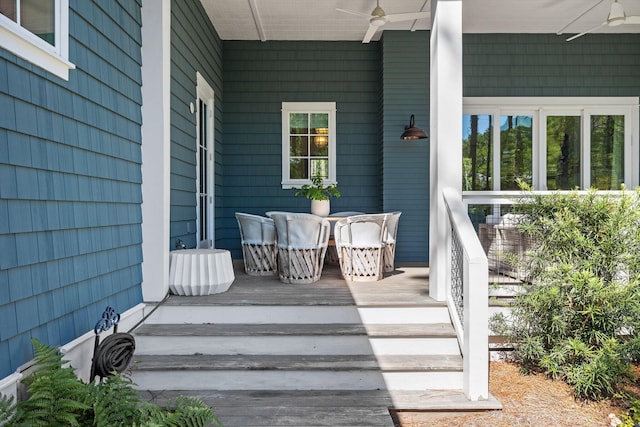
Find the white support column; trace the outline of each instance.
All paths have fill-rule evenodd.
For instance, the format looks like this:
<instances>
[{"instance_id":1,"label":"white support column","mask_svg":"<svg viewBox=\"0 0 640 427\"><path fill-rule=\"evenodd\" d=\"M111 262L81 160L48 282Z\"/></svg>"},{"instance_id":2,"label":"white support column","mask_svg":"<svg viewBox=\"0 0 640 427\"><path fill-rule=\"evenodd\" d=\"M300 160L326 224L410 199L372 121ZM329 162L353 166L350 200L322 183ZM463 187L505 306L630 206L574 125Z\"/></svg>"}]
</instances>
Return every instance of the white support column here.
<instances>
[{"instance_id":1,"label":"white support column","mask_svg":"<svg viewBox=\"0 0 640 427\"><path fill-rule=\"evenodd\" d=\"M462 128L463 96L462 61L462 0L432 0L432 24L430 44L431 57L430 62L430 193L430 249L429 253L430 275L429 285L430 296L438 300L444 300L446 296L446 280L449 273L445 267L446 253L450 234L442 190L447 187L462 191Z\"/></svg>"},{"instance_id":2,"label":"white support column","mask_svg":"<svg viewBox=\"0 0 640 427\"><path fill-rule=\"evenodd\" d=\"M143 125L142 130L142 193L143 197L142 210L142 232L143 240L142 249L143 255L142 272L143 276L142 291L144 302L161 301L168 291L169 260L170 176L170 46L171 0L142 0L142 97L143 101L142 112Z\"/></svg>"}]
</instances>

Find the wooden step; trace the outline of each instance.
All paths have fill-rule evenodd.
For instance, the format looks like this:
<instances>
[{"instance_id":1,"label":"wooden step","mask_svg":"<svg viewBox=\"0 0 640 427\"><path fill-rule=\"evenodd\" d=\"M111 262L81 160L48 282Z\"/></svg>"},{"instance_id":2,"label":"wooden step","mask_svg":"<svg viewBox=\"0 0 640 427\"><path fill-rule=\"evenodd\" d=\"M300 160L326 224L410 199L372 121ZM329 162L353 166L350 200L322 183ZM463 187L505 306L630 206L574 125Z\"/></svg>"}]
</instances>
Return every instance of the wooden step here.
<instances>
[{"instance_id":1,"label":"wooden step","mask_svg":"<svg viewBox=\"0 0 640 427\"><path fill-rule=\"evenodd\" d=\"M184 390L180 391L165 391L141 392L142 398L163 406L180 395L194 396L213 408L218 418L225 427L258 427L285 426L295 427L322 426L353 426L372 427L383 426L390 427L394 425L388 409L391 399L386 391L350 390L307 390L285 391L260 390L256 391L221 391Z\"/></svg>"},{"instance_id":2,"label":"wooden step","mask_svg":"<svg viewBox=\"0 0 640 427\"><path fill-rule=\"evenodd\" d=\"M357 324L322 323L318 324L144 324L135 330L135 336L196 336L200 337L207 336L267 336L290 335L313 335L317 336L330 335L367 335L373 337L436 338L456 336L453 327L450 323L396 324Z\"/></svg>"},{"instance_id":3,"label":"wooden step","mask_svg":"<svg viewBox=\"0 0 640 427\"><path fill-rule=\"evenodd\" d=\"M344 371L349 370L377 370L403 372L447 371L462 371L462 356L450 355L387 355L383 356L365 355L217 355L139 355L135 357L134 371L183 370L328 370Z\"/></svg>"},{"instance_id":4,"label":"wooden step","mask_svg":"<svg viewBox=\"0 0 640 427\"><path fill-rule=\"evenodd\" d=\"M147 356L136 356L132 379L139 389L149 390L168 389L266 390L347 389L360 389L364 390L389 389L422 390L427 389L462 389L462 360L460 356L392 356L384 357L368 355L234 355Z\"/></svg>"},{"instance_id":5,"label":"wooden step","mask_svg":"<svg viewBox=\"0 0 640 427\"><path fill-rule=\"evenodd\" d=\"M446 305L439 303L405 306L392 304L384 305L361 306L347 305L316 305L312 306L288 305L259 305L221 306L211 307L203 305L162 305L145 320L145 324L216 324L220 323L263 324L281 323L294 324L348 323L383 324L450 323L450 317Z\"/></svg>"},{"instance_id":6,"label":"wooden step","mask_svg":"<svg viewBox=\"0 0 640 427\"><path fill-rule=\"evenodd\" d=\"M146 324L135 331L137 354L143 355L156 354L160 355L223 354L299 354L303 355L322 354L403 354L407 355L426 353L445 355L450 354L459 354L458 342L452 324L413 324L409 325L387 324L364 325L360 324L210 324L200 325Z\"/></svg>"},{"instance_id":7,"label":"wooden step","mask_svg":"<svg viewBox=\"0 0 640 427\"><path fill-rule=\"evenodd\" d=\"M288 407L294 407L298 410L316 408L316 409L341 407L347 409L351 408L386 407L401 411L477 411L502 409L502 405L491 395L489 399L473 402L467 399L462 392L453 390L427 390L413 391L391 390L236 390L166 390L153 392L141 391L146 399L162 405L180 395L195 396L214 408L226 427L237 425L257 425L248 420L244 423L238 423L236 417L248 417L259 416L253 411L264 411L263 415L267 417L277 414L285 415ZM308 425L303 419L300 424L289 424L299 426ZM360 425L356 417L351 425ZM237 422L228 424L224 420Z\"/></svg>"}]
</instances>

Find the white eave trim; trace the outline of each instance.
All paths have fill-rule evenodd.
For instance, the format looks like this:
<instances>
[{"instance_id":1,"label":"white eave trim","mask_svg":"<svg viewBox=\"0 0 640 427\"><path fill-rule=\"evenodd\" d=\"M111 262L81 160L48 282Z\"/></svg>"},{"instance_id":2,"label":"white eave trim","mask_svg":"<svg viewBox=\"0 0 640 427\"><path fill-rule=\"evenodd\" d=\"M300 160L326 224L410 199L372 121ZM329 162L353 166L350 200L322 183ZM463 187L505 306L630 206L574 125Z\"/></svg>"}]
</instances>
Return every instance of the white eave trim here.
<instances>
[{"instance_id":1,"label":"white eave trim","mask_svg":"<svg viewBox=\"0 0 640 427\"><path fill-rule=\"evenodd\" d=\"M637 106L639 102L639 97L464 97L464 107L487 106L500 106L500 108L509 108L513 107L535 109L542 107L549 108L558 108L569 107L574 108L577 106L589 107L596 106L606 107L619 106L623 107L630 106Z\"/></svg>"}]
</instances>

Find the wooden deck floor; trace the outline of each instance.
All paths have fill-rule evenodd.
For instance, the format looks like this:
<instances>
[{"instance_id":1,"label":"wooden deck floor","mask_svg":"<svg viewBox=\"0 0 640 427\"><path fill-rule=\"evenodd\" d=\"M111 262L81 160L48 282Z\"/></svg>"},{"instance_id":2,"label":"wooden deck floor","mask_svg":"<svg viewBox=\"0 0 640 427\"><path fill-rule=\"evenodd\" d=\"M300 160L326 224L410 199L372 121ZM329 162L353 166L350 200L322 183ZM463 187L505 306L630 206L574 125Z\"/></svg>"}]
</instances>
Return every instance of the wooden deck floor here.
<instances>
[{"instance_id":1,"label":"wooden deck floor","mask_svg":"<svg viewBox=\"0 0 640 427\"><path fill-rule=\"evenodd\" d=\"M338 266L329 264L324 267L321 279L314 284L287 284L280 282L277 276L249 276L244 272L242 262L234 261L235 280L229 290L223 293L197 297L171 296L166 303L172 305L201 305L205 306L228 305L307 305L311 306L334 305L382 306L389 305L431 306L444 304L433 299L428 295L428 267L399 266L393 273L386 273L382 280L370 282L348 282L343 279Z\"/></svg>"},{"instance_id":2,"label":"wooden deck floor","mask_svg":"<svg viewBox=\"0 0 640 427\"><path fill-rule=\"evenodd\" d=\"M495 409L495 401L488 402L487 408L471 405L460 392L446 391L392 392L385 390L233 390L226 391L206 390L166 391L146 391L146 399L162 404L179 395L197 396L213 407L225 426L393 426L388 408L408 407L429 409L431 404L441 408L449 406L453 409ZM400 266L392 273L387 273L383 280L372 282L348 282L342 279L338 265L326 265L320 280L313 284L287 284L280 282L277 276L256 277L245 274L242 262L234 261L236 279L229 290L223 293L197 297L171 296L164 304L168 306L207 307L280 306L353 306L370 308L381 307L444 307L445 303L433 300L428 294L428 267ZM363 333L364 325L287 325L287 331L276 325L251 325L251 336L287 334L305 335L307 329L313 328L313 335L323 335L322 326L326 327L328 334L355 335ZM172 325L169 334L205 336L209 334L220 336L236 336L242 334L246 325L224 325L206 324L203 328L192 324ZM398 337L425 336L420 325L400 325L374 325L365 332L370 336L386 335L395 327L393 334ZM429 329L428 336L451 335L451 327L443 324ZM218 356L208 365L225 364L232 366L236 356ZM363 364L362 357L344 356L344 363ZM368 356L378 369L385 359ZM265 357L260 357L259 363L252 369L264 369ZM268 362L269 367L277 366L277 360ZM162 329L167 325L155 325Z\"/></svg>"}]
</instances>

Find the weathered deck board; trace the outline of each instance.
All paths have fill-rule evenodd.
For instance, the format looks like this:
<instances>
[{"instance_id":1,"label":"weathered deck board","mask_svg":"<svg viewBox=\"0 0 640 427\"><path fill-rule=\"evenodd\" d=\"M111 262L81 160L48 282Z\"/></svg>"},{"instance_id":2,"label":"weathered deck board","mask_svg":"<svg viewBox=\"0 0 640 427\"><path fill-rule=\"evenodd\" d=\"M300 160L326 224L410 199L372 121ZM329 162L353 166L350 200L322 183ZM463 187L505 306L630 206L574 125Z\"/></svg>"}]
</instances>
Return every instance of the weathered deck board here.
<instances>
[{"instance_id":1,"label":"weathered deck board","mask_svg":"<svg viewBox=\"0 0 640 427\"><path fill-rule=\"evenodd\" d=\"M344 371L349 370L380 370L401 372L402 371L435 371L462 370L462 358L458 355L382 355L378 356L370 355L205 355L182 355L178 357L171 355L141 355L136 358L137 370L233 370L305 370L309 371L318 370Z\"/></svg>"},{"instance_id":2,"label":"weathered deck board","mask_svg":"<svg viewBox=\"0 0 640 427\"><path fill-rule=\"evenodd\" d=\"M455 337L455 332L451 324L371 324L367 325L359 324L347 324L334 323L330 324L145 324L136 330L136 335L159 336L289 336L293 335L304 336L357 335L367 335L371 337L400 337L407 338L414 337L418 338Z\"/></svg>"},{"instance_id":3,"label":"weathered deck board","mask_svg":"<svg viewBox=\"0 0 640 427\"><path fill-rule=\"evenodd\" d=\"M217 415L225 426L288 426L305 427L329 425L334 426L372 426L380 425L391 426L392 422L386 409L392 407L426 411L433 410L494 410L502 408L500 403L493 398L482 402L469 402L461 392L451 391L396 391L374 390L310 390L288 391L202 391L165 391L151 394L147 392L142 395L145 399L162 405L180 395L196 396L215 409ZM355 418L350 416L359 415Z\"/></svg>"},{"instance_id":4,"label":"weathered deck board","mask_svg":"<svg viewBox=\"0 0 640 427\"><path fill-rule=\"evenodd\" d=\"M224 426L294 426L301 427L324 426L393 426L388 408L422 410L500 409L500 404L492 398L485 402L469 402L461 392L428 390L418 392L375 390L221 390L143 391L143 399L163 404L179 395L197 396L214 409ZM428 267L398 267L393 273L386 273L383 280L371 282L347 282L342 278L338 265L325 265L321 280L312 284L284 284L275 276L252 277L245 274L242 264L235 262L236 279L226 293L195 297L171 296L165 304L180 306L228 306L310 306L409 307L445 307L444 303L433 300L428 294ZM176 367L187 370L209 369L222 371L235 369L263 370L328 369L346 372L350 370L386 370L390 372L423 371L445 369L462 370L462 359L458 356L388 356L358 355L328 356L220 355L210 356L199 354L187 357L181 356L179 363L172 357L153 356L142 361L150 370ZM456 337L451 324L337 324L227 324L145 325L137 332L143 334L173 336L312 336L324 337L333 335L405 338L447 338Z\"/></svg>"},{"instance_id":5,"label":"weathered deck board","mask_svg":"<svg viewBox=\"0 0 640 427\"><path fill-rule=\"evenodd\" d=\"M214 408L217 416L225 426L258 426L262 427L279 426L311 427L320 426L365 426L369 427L393 425L388 409L391 398L385 391L342 391L338 390L326 391L302 390L298 391L188 391L155 393L151 396L142 396L146 399L162 405L180 395L189 395L198 397L206 404Z\"/></svg>"},{"instance_id":6,"label":"weathered deck board","mask_svg":"<svg viewBox=\"0 0 640 427\"><path fill-rule=\"evenodd\" d=\"M235 272L236 278L229 290L223 293L203 296L171 296L165 304L172 305L214 306L223 305L227 306L240 305L303 305L314 306L331 305L386 306L390 305L401 306L443 306L444 303L433 300L428 294L428 267L400 267L391 273L387 273L382 280L370 282L348 282L343 279L338 266L325 265L320 281L312 284L287 284L280 282L277 276L267 276L257 277L247 275L242 268L236 264Z\"/></svg>"}]
</instances>

